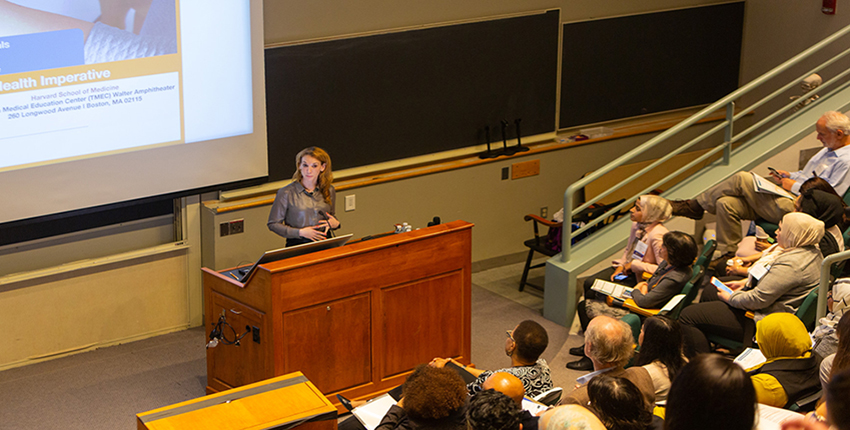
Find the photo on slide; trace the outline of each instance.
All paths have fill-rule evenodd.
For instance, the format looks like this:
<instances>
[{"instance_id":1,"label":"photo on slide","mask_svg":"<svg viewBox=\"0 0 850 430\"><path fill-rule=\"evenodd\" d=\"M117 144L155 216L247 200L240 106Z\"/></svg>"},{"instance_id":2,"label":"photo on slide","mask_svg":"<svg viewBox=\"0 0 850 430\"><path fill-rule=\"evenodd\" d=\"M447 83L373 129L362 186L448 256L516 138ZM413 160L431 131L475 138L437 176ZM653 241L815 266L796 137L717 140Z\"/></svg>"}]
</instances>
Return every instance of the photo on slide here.
<instances>
[{"instance_id":1,"label":"photo on slide","mask_svg":"<svg viewBox=\"0 0 850 430\"><path fill-rule=\"evenodd\" d=\"M178 44L175 0L0 0L0 75L126 60L178 53Z\"/></svg>"}]
</instances>

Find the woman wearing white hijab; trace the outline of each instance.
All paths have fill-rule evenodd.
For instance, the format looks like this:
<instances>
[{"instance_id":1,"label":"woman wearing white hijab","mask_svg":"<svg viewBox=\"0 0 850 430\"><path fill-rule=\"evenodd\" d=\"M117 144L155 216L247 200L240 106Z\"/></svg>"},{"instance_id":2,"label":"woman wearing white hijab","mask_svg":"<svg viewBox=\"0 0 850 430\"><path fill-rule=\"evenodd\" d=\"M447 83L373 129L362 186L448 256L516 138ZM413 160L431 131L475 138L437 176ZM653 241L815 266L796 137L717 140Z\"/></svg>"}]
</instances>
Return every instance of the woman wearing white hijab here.
<instances>
[{"instance_id":1,"label":"woman wearing white hijab","mask_svg":"<svg viewBox=\"0 0 850 430\"><path fill-rule=\"evenodd\" d=\"M816 288L820 279L820 269L823 258L817 246L824 233L824 223L804 213L794 213L784 215L776 237L783 250L763 273L752 274L748 279L725 283L733 292L718 291L717 296L719 300L701 303L687 307L682 311L680 318L689 352L696 354L710 351L710 345L704 334L714 334L732 339L741 339L746 347L750 345L755 329L755 322L774 312L794 313L812 289ZM755 321L744 316L747 311L755 311Z\"/></svg>"}]
</instances>

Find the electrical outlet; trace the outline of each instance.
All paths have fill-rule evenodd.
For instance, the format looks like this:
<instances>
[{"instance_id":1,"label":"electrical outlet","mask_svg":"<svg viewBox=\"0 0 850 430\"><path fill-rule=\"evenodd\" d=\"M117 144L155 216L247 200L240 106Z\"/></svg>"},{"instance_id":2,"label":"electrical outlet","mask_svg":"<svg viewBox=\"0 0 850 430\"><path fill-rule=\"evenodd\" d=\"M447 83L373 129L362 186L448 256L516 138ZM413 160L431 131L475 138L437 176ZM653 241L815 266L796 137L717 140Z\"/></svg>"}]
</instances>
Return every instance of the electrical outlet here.
<instances>
[{"instance_id":1,"label":"electrical outlet","mask_svg":"<svg viewBox=\"0 0 850 430\"><path fill-rule=\"evenodd\" d=\"M548 216L548 207L541 207L540 212L540 216L543 218L547 218Z\"/></svg>"},{"instance_id":2,"label":"electrical outlet","mask_svg":"<svg viewBox=\"0 0 850 430\"><path fill-rule=\"evenodd\" d=\"M501 170L501 180L505 180L509 179L510 174L509 167L503 167Z\"/></svg>"},{"instance_id":3,"label":"electrical outlet","mask_svg":"<svg viewBox=\"0 0 850 430\"><path fill-rule=\"evenodd\" d=\"M253 340L256 343L260 344L260 330L257 326L252 326L251 328Z\"/></svg>"},{"instance_id":4,"label":"electrical outlet","mask_svg":"<svg viewBox=\"0 0 850 430\"><path fill-rule=\"evenodd\" d=\"M349 195L345 196L345 210L346 212L350 211L354 211L356 207L356 204L355 195L351 194L353 195Z\"/></svg>"},{"instance_id":5,"label":"electrical outlet","mask_svg":"<svg viewBox=\"0 0 850 430\"><path fill-rule=\"evenodd\" d=\"M226 236L230 234L230 223L228 222L223 222L221 223L220 224L220 237Z\"/></svg>"},{"instance_id":6,"label":"electrical outlet","mask_svg":"<svg viewBox=\"0 0 850 430\"><path fill-rule=\"evenodd\" d=\"M230 234L239 234L244 232L244 219L238 219L240 220L236 220L230 221Z\"/></svg>"}]
</instances>

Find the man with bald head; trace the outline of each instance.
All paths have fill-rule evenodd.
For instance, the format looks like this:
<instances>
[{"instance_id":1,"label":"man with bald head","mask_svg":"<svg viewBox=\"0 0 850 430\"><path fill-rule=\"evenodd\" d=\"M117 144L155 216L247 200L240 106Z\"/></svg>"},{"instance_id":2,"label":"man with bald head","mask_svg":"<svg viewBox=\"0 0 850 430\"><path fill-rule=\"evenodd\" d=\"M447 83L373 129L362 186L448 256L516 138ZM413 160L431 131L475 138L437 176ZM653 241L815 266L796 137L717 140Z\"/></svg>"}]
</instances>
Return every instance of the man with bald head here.
<instances>
[{"instance_id":1,"label":"man with bald head","mask_svg":"<svg viewBox=\"0 0 850 430\"><path fill-rule=\"evenodd\" d=\"M604 426L598 418L591 412L583 407L575 405L566 405L548 409L540 418L540 428L544 430L605 430Z\"/></svg>"},{"instance_id":2,"label":"man with bald head","mask_svg":"<svg viewBox=\"0 0 850 430\"><path fill-rule=\"evenodd\" d=\"M483 390L492 389L502 393L513 400L521 409L522 401L525 395L524 387L520 379L513 375L505 372L496 372L486 379L482 385ZM538 417L534 416L526 410L522 410L521 421L523 430L538 430Z\"/></svg>"},{"instance_id":3,"label":"man with bald head","mask_svg":"<svg viewBox=\"0 0 850 430\"><path fill-rule=\"evenodd\" d=\"M561 400L561 404L568 404L587 405L589 401L587 390L587 383L594 377L604 373L610 376L620 376L629 380L635 384L647 400L648 407L652 408L655 402L655 392L652 380L647 370L639 366L626 369L624 367L632 357L634 350L634 342L631 329L625 322L606 316L598 316L591 320L585 333L585 341L584 348L586 356L590 358L594 367L594 371L577 379L577 388Z\"/></svg>"},{"instance_id":4,"label":"man with bald head","mask_svg":"<svg viewBox=\"0 0 850 430\"><path fill-rule=\"evenodd\" d=\"M493 389L506 395L512 399L517 403L521 405L525 392L522 382L514 375L504 372L496 372L486 379L482 385L482 390Z\"/></svg>"}]
</instances>

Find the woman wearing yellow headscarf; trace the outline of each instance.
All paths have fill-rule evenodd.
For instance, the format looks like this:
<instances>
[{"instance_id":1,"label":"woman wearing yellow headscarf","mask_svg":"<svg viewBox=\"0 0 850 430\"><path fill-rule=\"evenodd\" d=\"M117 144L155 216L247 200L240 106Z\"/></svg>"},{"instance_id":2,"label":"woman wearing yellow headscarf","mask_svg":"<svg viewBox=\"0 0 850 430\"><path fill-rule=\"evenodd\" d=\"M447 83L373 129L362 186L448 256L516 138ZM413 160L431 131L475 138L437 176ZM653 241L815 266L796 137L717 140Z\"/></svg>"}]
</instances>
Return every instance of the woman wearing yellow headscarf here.
<instances>
[{"instance_id":1,"label":"woman wearing yellow headscarf","mask_svg":"<svg viewBox=\"0 0 850 430\"><path fill-rule=\"evenodd\" d=\"M774 313L763 318L757 325L756 340L762 353L767 360L762 364L749 370L756 392L758 402L777 407L784 407L804 396L818 390L820 386L818 376L819 363L817 357L811 351L812 343L805 326L795 315L787 313Z\"/></svg>"},{"instance_id":2,"label":"woman wearing yellow headscarf","mask_svg":"<svg viewBox=\"0 0 850 430\"><path fill-rule=\"evenodd\" d=\"M680 318L689 356L710 351L710 345L705 335L712 334L731 339L739 339L748 347L755 332L755 322L745 316L748 310L754 312L756 322L773 313L794 313L809 293L820 283L820 269L823 258L817 246L824 233L824 223L804 213L794 213L784 215L777 233L777 240L783 250L763 273L755 274L748 279L725 283L733 292L717 291L717 301L705 302L689 306L682 311Z\"/></svg>"}]
</instances>

